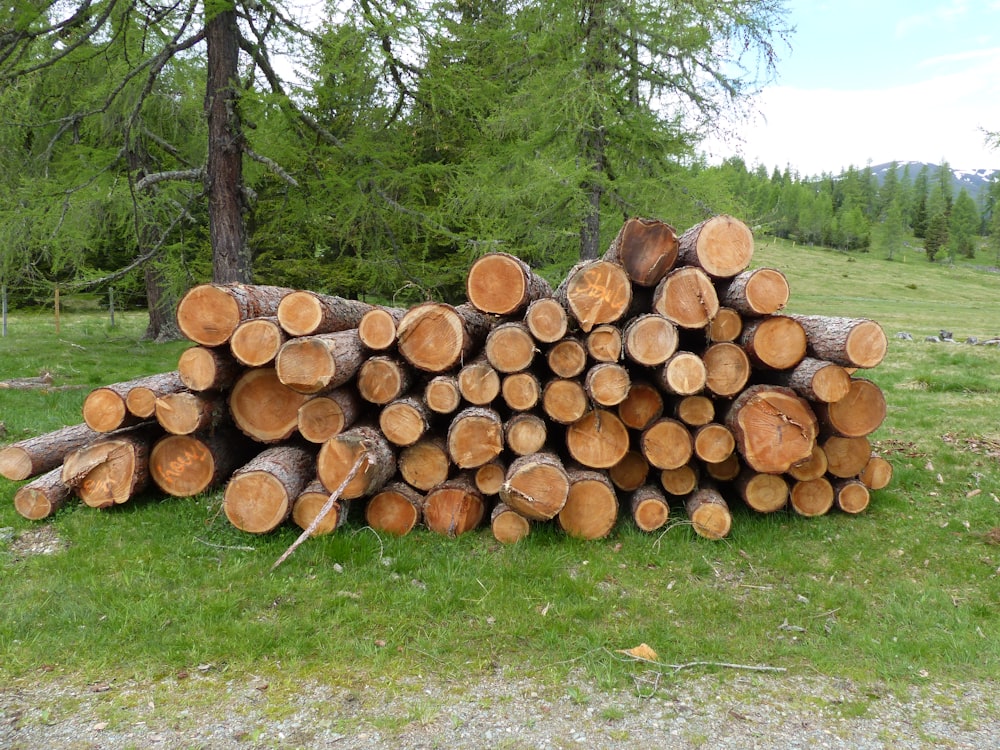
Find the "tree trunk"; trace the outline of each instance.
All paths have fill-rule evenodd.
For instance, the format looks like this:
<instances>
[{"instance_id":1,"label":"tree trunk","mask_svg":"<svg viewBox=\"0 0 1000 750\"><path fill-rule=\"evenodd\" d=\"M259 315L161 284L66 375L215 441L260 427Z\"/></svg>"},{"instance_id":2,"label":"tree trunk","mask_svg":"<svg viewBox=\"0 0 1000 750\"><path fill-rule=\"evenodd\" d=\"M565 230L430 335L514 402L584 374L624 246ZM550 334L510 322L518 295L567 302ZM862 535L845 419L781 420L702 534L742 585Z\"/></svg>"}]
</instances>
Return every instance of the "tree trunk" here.
<instances>
[{"instance_id":1,"label":"tree trunk","mask_svg":"<svg viewBox=\"0 0 1000 750\"><path fill-rule=\"evenodd\" d=\"M463 473L452 479L444 482L430 490L425 498L424 509L424 521L428 528L439 534L453 538L477 528L483 520L486 509L484 499L467 473Z\"/></svg>"},{"instance_id":2,"label":"tree trunk","mask_svg":"<svg viewBox=\"0 0 1000 750\"><path fill-rule=\"evenodd\" d=\"M697 267L681 267L673 270L664 277L654 290L652 306L653 311L665 317L681 328L692 330L708 328L720 308L716 290L709 276Z\"/></svg>"},{"instance_id":3,"label":"tree trunk","mask_svg":"<svg viewBox=\"0 0 1000 750\"><path fill-rule=\"evenodd\" d=\"M276 316L279 303L284 296L294 290L280 287L237 283L225 284L215 283L195 286L185 293L178 304L176 315L179 328L186 338L198 344L210 347L220 346L227 343L239 324L250 319Z\"/></svg>"},{"instance_id":4,"label":"tree trunk","mask_svg":"<svg viewBox=\"0 0 1000 750\"><path fill-rule=\"evenodd\" d=\"M230 349L234 357L240 364L250 367L261 367L272 363L281 347L288 339L286 332L280 327L277 317L255 318L241 322L232 333L229 341Z\"/></svg>"},{"instance_id":5,"label":"tree trunk","mask_svg":"<svg viewBox=\"0 0 1000 750\"><path fill-rule=\"evenodd\" d=\"M717 214L684 232L679 238L678 265L696 266L702 269L712 277L718 279L732 278L747 268L752 258L754 247L753 233L743 222L731 216Z\"/></svg>"},{"instance_id":6,"label":"tree trunk","mask_svg":"<svg viewBox=\"0 0 1000 750\"><path fill-rule=\"evenodd\" d=\"M501 501L516 512L530 520L546 520L554 518L563 508L567 501L570 485L570 479L560 459L553 453L544 452L517 457L508 468L505 480L499 492Z\"/></svg>"},{"instance_id":7,"label":"tree trunk","mask_svg":"<svg viewBox=\"0 0 1000 750\"><path fill-rule=\"evenodd\" d=\"M182 391L186 388L180 374L176 371L150 376L148 380L130 388L125 397L125 404L128 411L132 414L142 419L148 419L154 417L157 398Z\"/></svg>"},{"instance_id":8,"label":"tree trunk","mask_svg":"<svg viewBox=\"0 0 1000 750\"><path fill-rule=\"evenodd\" d=\"M19 488L14 496L14 505L17 512L23 517L29 520L39 520L47 518L63 507L72 495L72 489L62 481L62 468L57 466Z\"/></svg>"},{"instance_id":9,"label":"tree trunk","mask_svg":"<svg viewBox=\"0 0 1000 750\"><path fill-rule=\"evenodd\" d=\"M243 370L232 356L231 352L199 345L189 348L182 353L178 361L178 372L183 383L191 390L199 392L209 390L227 390L235 381Z\"/></svg>"},{"instance_id":10,"label":"tree trunk","mask_svg":"<svg viewBox=\"0 0 1000 750\"><path fill-rule=\"evenodd\" d=\"M275 360L275 367L279 380L290 388L304 394L312 394L341 386L354 378L365 359L365 353L361 345L356 329L331 333L293 338L281 347Z\"/></svg>"},{"instance_id":11,"label":"tree trunk","mask_svg":"<svg viewBox=\"0 0 1000 750\"><path fill-rule=\"evenodd\" d=\"M531 366L536 350L536 345L535 341L526 325L521 322L508 322L498 325L490 331L486 339L484 351L489 362L499 373L508 374L525 370Z\"/></svg>"},{"instance_id":12,"label":"tree trunk","mask_svg":"<svg viewBox=\"0 0 1000 750\"><path fill-rule=\"evenodd\" d=\"M607 469L619 462L626 454L630 446L630 436L626 427L614 413L603 409L594 409L568 427L566 433L566 443L568 452L576 462L587 468Z\"/></svg>"},{"instance_id":13,"label":"tree trunk","mask_svg":"<svg viewBox=\"0 0 1000 750\"><path fill-rule=\"evenodd\" d=\"M426 492L445 481L448 477L451 467L451 461L448 455L446 443L442 437L435 436L424 438L413 445L405 448L400 452L398 462L399 473L406 483L421 491Z\"/></svg>"},{"instance_id":14,"label":"tree trunk","mask_svg":"<svg viewBox=\"0 0 1000 750\"><path fill-rule=\"evenodd\" d=\"M845 368L832 362L806 357L797 365L789 370L781 372L775 371L767 374L767 379L774 384L791 388L799 395L811 401L831 403L838 401L848 394L851 384L851 377Z\"/></svg>"},{"instance_id":15,"label":"tree trunk","mask_svg":"<svg viewBox=\"0 0 1000 750\"><path fill-rule=\"evenodd\" d=\"M379 427L385 437L396 446L405 447L415 443L429 431L431 423L431 413L422 401L414 397L404 397L395 400L385 406L379 416Z\"/></svg>"},{"instance_id":16,"label":"tree trunk","mask_svg":"<svg viewBox=\"0 0 1000 750\"><path fill-rule=\"evenodd\" d=\"M163 273L154 261L148 261L144 267L144 279L149 319L143 339L160 343L179 340L182 336L173 313L176 305L176 299L170 291Z\"/></svg>"},{"instance_id":17,"label":"tree trunk","mask_svg":"<svg viewBox=\"0 0 1000 750\"><path fill-rule=\"evenodd\" d=\"M327 504L332 493L326 490L318 479L314 479L307 484L293 501L291 516L293 522L300 528L304 530L310 527ZM334 502L323 519L319 521L311 533L312 536L319 536L333 533L345 523L349 514L349 504L338 498Z\"/></svg>"},{"instance_id":18,"label":"tree trunk","mask_svg":"<svg viewBox=\"0 0 1000 750\"><path fill-rule=\"evenodd\" d=\"M654 313L647 313L632 318L626 325L623 331L623 347L626 357L638 365L650 367L663 364L677 351L679 340L677 328L674 323L661 315Z\"/></svg>"},{"instance_id":19,"label":"tree trunk","mask_svg":"<svg viewBox=\"0 0 1000 750\"><path fill-rule=\"evenodd\" d=\"M652 532L664 527L669 517L669 505L663 493L653 485L644 485L633 492L629 499L630 513L637 527L643 532Z\"/></svg>"},{"instance_id":20,"label":"tree trunk","mask_svg":"<svg viewBox=\"0 0 1000 750\"><path fill-rule=\"evenodd\" d=\"M365 314L374 309L372 305L359 301L303 290L292 291L282 299L277 309L277 318L282 328L291 336L303 336L330 333L358 328Z\"/></svg>"},{"instance_id":21,"label":"tree trunk","mask_svg":"<svg viewBox=\"0 0 1000 750\"><path fill-rule=\"evenodd\" d=\"M467 407L454 416L450 424L447 434L448 453L452 462L460 469L474 469L496 458L503 449L503 428L500 416L495 410L479 407Z\"/></svg>"},{"instance_id":22,"label":"tree trunk","mask_svg":"<svg viewBox=\"0 0 1000 750\"><path fill-rule=\"evenodd\" d=\"M161 438L153 445L150 456L150 472L152 481L168 495L179 497L191 497L220 485L230 477L233 471L246 463L260 447L240 435L233 428L221 428L213 431L194 435L168 435Z\"/></svg>"},{"instance_id":23,"label":"tree trunk","mask_svg":"<svg viewBox=\"0 0 1000 750\"><path fill-rule=\"evenodd\" d=\"M230 413L236 426L247 436L264 443L276 443L286 440L297 430L299 409L310 397L290 388L280 381L273 367L247 369L235 383L229 396Z\"/></svg>"},{"instance_id":24,"label":"tree trunk","mask_svg":"<svg viewBox=\"0 0 1000 750\"><path fill-rule=\"evenodd\" d=\"M571 467L567 472L569 479L569 492L564 505L556 516L559 526L571 537L590 540L604 538L612 531L617 520L618 512L618 502L614 487L606 474L602 472Z\"/></svg>"},{"instance_id":25,"label":"tree trunk","mask_svg":"<svg viewBox=\"0 0 1000 750\"><path fill-rule=\"evenodd\" d=\"M793 465L810 457L818 432L816 417L808 403L791 390L777 386L758 385L748 387L733 402L727 412L725 423L734 434L739 453L750 467L761 473L784 473Z\"/></svg>"},{"instance_id":26,"label":"tree trunk","mask_svg":"<svg viewBox=\"0 0 1000 750\"><path fill-rule=\"evenodd\" d=\"M413 383L413 373L410 367L396 358L385 355L370 356L361 363L356 375L357 391L363 400L372 404L383 406L407 393Z\"/></svg>"},{"instance_id":27,"label":"tree trunk","mask_svg":"<svg viewBox=\"0 0 1000 750\"><path fill-rule=\"evenodd\" d=\"M207 79L205 107L208 124L208 143L207 184L210 236L213 255L213 281L217 283L249 283L253 277L243 218L244 212L242 162L244 140L239 109L238 29L236 12L232 0L220 0L211 11L206 11Z\"/></svg>"},{"instance_id":28,"label":"tree trunk","mask_svg":"<svg viewBox=\"0 0 1000 750\"><path fill-rule=\"evenodd\" d=\"M185 391L177 393L167 394L156 399L155 413L157 422L168 433L176 435L189 435L196 432L211 429L229 418L225 397L219 393L197 393Z\"/></svg>"},{"instance_id":29,"label":"tree trunk","mask_svg":"<svg viewBox=\"0 0 1000 750\"><path fill-rule=\"evenodd\" d=\"M629 278L636 284L643 287L653 287L673 268L677 260L679 245L675 229L670 225L655 219L629 218L601 259L622 264Z\"/></svg>"},{"instance_id":30,"label":"tree trunk","mask_svg":"<svg viewBox=\"0 0 1000 750\"><path fill-rule=\"evenodd\" d=\"M411 364L421 370L433 373L442 373L457 366L484 342L495 320L476 310L469 304L454 306L436 302L426 302L410 308L404 315L397 328L397 345L399 353Z\"/></svg>"},{"instance_id":31,"label":"tree trunk","mask_svg":"<svg viewBox=\"0 0 1000 750\"><path fill-rule=\"evenodd\" d=\"M552 289L547 281L533 272L524 261L510 254L497 252L486 255L473 262L466 274L466 288L468 300L474 307L484 313L505 316L513 315L525 309L531 301L552 295Z\"/></svg>"},{"instance_id":32,"label":"tree trunk","mask_svg":"<svg viewBox=\"0 0 1000 750\"><path fill-rule=\"evenodd\" d=\"M565 336L568 329L568 317L566 309L556 300L551 297L544 297L535 300L529 304L524 317L524 321L535 339L540 343L549 344L556 342Z\"/></svg>"},{"instance_id":33,"label":"tree trunk","mask_svg":"<svg viewBox=\"0 0 1000 750\"><path fill-rule=\"evenodd\" d=\"M778 315L746 320L739 339L739 344L746 352L752 362L760 368L772 370L788 370L799 364L806 355L806 335L800 324L793 317Z\"/></svg>"},{"instance_id":34,"label":"tree trunk","mask_svg":"<svg viewBox=\"0 0 1000 750\"><path fill-rule=\"evenodd\" d=\"M152 427L136 430L129 430L87 445L66 455L63 462L61 476L62 482L73 488L87 506L97 508L105 508L124 503L147 486L149 478L149 457L151 445L160 432Z\"/></svg>"},{"instance_id":35,"label":"tree trunk","mask_svg":"<svg viewBox=\"0 0 1000 750\"><path fill-rule=\"evenodd\" d=\"M539 452L544 446L548 438L548 429L547 422L536 414L524 412L514 415L504 423L505 443L508 449L517 456L521 456Z\"/></svg>"},{"instance_id":36,"label":"tree trunk","mask_svg":"<svg viewBox=\"0 0 1000 750\"><path fill-rule=\"evenodd\" d=\"M694 442L687 426L676 420L664 416L642 432L639 441L640 450L652 467L659 469L673 469L687 464L693 454Z\"/></svg>"},{"instance_id":37,"label":"tree trunk","mask_svg":"<svg viewBox=\"0 0 1000 750\"><path fill-rule=\"evenodd\" d=\"M565 307L584 333L589 333L596 325L618 322L628 311L632 302L632 286L624 268L618 264L600 260L590 260L581 263L571 269L566 278L554 292L554 297Z\"/></svg>"},{"instance_id":38,"label":"tree trunk","mask_svg":"<svg viewBox=\"0 0 1000 750\"><path fill-rule=\"evenodd\" d=\"M107 438L108 434L94 430L84 423L68 426L48 433L11 444L0 449L0 474L11 481L18 481L45 473L61 465L65 455L86 445Z\"/></svg>"},{"instance_id":39,"label":"tree trunk","mask_svg":"<svg viewBox=\"0 0 1000 750\"><path fill-rule=\"evenodd\" d=\"M397 536L407 535L423 518L424 497L404 482L395 482L387 485L370 499L366 506L365 513L365 521L371 528Z\"/></svg>"},{"instance_id":40,"label":"tree trunk","mask_svg":"<svg viewBox=\"0 0 1000 750\"><path fill-rule=\"evenodd\" d=\"M530 532L531 525L529 521L502 502L496 505L491 514L491 530L495 539L500 542L506 544L515 543L526 537Z\"/></svg>"},{"instance_id":41,"label":"tree trunk","mask_svg":"<svg viewBox=\"0 0 1000 750\"><path fill-rule=\"evenodd\" d=\"M846 437L860 437L869 435L881 425L886 415L886 402L883 392L871 381L861 378L852 378L849 391L844 397L833 403L821 403L816 405L816 412L820 422L827 431Z\"/></svg>"},{"instance_id":42,"label":"tree trunk","mask_svg":"<svg viewBox=\"0 0 1000 750\"><path fill-rule=\"evenodd\" d=\"M787 279L781 271L771 268L759 268L741 272L728 281L720 285L719 300L721 305L735 310L743 315L755 317L773 314L784 308L788 301L790 292Z\"/></svg>"},{"instance_id":43,"label":"tree trunk","mask_svg":"<svg viewBox=\"0 0 1000 750\"><path fill-rule=\"evenodd\" d=\"M118 383L109 384L92 390L85 398L82 409L84 421L93 430L103 433L111 432L121 428L140 424L144 419L128 411L127 398L130 392L136 388L155 387L163 382L163 374L156 374Z\"/></svg>"},{"instance_id":44,"label":"tree trunk","mask_svg":"<svg viewBox=\"0 0 1000 750\"><path fill-rule=\"evenodd\" d=\"M232 525L245 532L259 534L270 532L286 521L290 515L294 501L315 475L315 453L290 443L267 448L233 473L224 491L223 509Z\"/></svg>"},{"instance_id":45,"label":"tree trunk","mask_svg":"<svg viewBox=\"0 0 1000 750\"><path fill-rule=\"evenodd\" d=\"M643 430L663 415L664 401L662 392L648 381L632 381L625 399L618 405L617 414L626 427L637 430Z\"/></svg>"},{"instance_id":46,"label":"tree trunk","mask_svg":"<svg viewBox=\"0 0 1000 750\"><path fill-rule=\"evenodd\" d=\"M357 326L359 337L365 347L373 351L387 351L396 344L397 336L397 327L405 313L404 309L381 307L374 307L363 315Z\"/></svg>"},{"instance_id":47,"label":"tree trunk","mask_svg":"<svg viewBox=\"0 0 1000 750\"><path fill-rule=\"evenodd\" d=\"M316 462L318 477L329 492L334 492L349 475L356 462L361 459L361 467L343 490L341 497L345 500L371 496L385 485L396 471L396 453L383 434L372 425L362 424L353 427L328 440L321 448Z\"/></svg>"},{"instance_id":48,"label":"tree trunk","mask_svg":"<svg viewBox=\"0 0 1000 750\"><path fill-rule=\"evenodd\" d=\"M696 533L704 538L715 540L725 538L731 530L732 518L728 505L720 493L714 486L704 485L685 499L685 509Z\"/></svg>"},{"instance_id":49,"label":"tree trunk","mask_svg":"<svg viewBox=\"0 0 1000 750\"><path fill-rule=\"evenodd\" d=\"M355 389L349 386L344 386L305 401L297 410L297 428L302 437L310 442L321 444L352 426L359 418L363 410L363 404Z\"/></svg>"},{"instance_id":50,"label":"tree trunk","mask_svg":"<svg viewBox=\"0 0 1000 750\"><path fill-rule=\"evenodd\" d=\"M887 352L888 344L884 331L880 325L873 320L811 315L792 315L794 319L801 324L807 336L810 355L816 358L829 361L845 367L866 368L874 367L882 361Z\"/></svg>"}]
</instances>

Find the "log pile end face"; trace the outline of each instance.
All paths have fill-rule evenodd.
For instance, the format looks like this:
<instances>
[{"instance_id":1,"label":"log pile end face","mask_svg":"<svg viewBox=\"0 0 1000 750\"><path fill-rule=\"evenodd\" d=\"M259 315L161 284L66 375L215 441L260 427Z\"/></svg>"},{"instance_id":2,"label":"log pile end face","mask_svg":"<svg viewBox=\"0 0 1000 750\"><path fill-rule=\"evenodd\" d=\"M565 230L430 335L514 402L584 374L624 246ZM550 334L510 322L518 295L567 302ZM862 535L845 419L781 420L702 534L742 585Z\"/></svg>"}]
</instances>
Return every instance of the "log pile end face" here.
<instances>
[{"instance_id":1,"label":"log pile end face","mask_svg":"<svg viewBox=\"0 0 1000 750\"><path fill-rule=\"evenodd\" d=\"M219 346L228 342L231 335L241 321L239 305L226 289L212 284L205 284L193 288L184 295L178 305L176 316L180 331L190 340L204 346Z\"/></svg>"}]
</instances>

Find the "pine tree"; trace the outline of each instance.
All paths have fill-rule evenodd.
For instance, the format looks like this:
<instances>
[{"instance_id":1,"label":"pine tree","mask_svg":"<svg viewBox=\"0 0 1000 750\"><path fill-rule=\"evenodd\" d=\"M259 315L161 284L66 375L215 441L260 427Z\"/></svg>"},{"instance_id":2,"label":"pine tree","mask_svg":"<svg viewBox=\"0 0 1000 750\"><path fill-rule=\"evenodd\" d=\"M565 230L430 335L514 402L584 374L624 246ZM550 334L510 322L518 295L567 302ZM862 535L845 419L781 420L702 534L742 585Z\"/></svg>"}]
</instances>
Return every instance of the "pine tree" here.
<instances>
[{"instance_id":1,"label":"pine tree","mask_svg":"<svg viewBox=\"0 0 1000 750\"><path fill-rule=\"evenodd\" d=\"M950 246L952 255L959 255L972 259L975 255L980 217L975 202L963 187L955 200L951 213L949 226Z\"/></svg>"}]
</instances>

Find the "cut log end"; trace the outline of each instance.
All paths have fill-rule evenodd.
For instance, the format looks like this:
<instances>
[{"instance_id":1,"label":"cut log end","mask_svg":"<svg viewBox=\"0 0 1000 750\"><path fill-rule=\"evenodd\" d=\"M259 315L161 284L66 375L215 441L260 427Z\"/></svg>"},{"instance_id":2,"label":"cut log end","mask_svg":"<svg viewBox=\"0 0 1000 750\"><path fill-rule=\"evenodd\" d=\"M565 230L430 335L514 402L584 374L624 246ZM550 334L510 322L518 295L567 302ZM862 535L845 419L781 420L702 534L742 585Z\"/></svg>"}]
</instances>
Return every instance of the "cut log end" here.
<instances>
[{"instance_id":1,"label":"cut log end","mask_svg":"<svg viewBox=\"0 0 1000 750\"><path fill-rule=\"evenodd\" d=\"M195 286L183 296L178 305L176 315L179 328L188 339L204 346L219 346L226 343L241 321L241 312L238 304L225 288L210 284Z\"/></svg>"}]
</instances>

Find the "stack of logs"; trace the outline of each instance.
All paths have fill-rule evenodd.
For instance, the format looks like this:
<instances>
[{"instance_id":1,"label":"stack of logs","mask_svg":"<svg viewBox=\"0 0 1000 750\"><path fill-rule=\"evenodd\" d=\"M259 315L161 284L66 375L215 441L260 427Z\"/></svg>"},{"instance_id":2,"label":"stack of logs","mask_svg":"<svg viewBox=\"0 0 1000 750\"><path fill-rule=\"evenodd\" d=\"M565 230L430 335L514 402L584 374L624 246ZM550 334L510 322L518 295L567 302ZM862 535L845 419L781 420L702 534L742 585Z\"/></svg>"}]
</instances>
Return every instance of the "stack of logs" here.
<instances>
[{"instance_id":1,"label":"stack of logs","mask_svg":"<svg viewBox=\"0 0 1000 750\"><path fill-rule=\"evenodd\" d=\"M722 538L731 530L730 502L739 501L764 514L789 507L802 516L865 510L871 491L889 483L892 467L873 452L868 437L882 422L887 408L880 388L854 371L878 365L886 353L887 340L879 324L865 319L780 314L790 296L786 276L776 268L750 268L754 239L746 224L723 214L678 235L666 222L629 219L602 258L575 265L555 290L513 254L493 253L474 261L467 274L467 303L455 305L431 301L400 310L307 291L256 285L200 285L189 290L176 309L180 329L196 345L182 352L175 371L96 388L84 400L83 422L0 450L0 473L13 480L36 478L15 493L16 510L31 520L48 516L74 495L98 509L123 503L152 483L168 495L186 497L224 486L223 510L233 525L249 533L267 533L290 519L313 534L329 533L345 521L348 505L363 499L366 523L378 530L404 535L420 523L441 534L456 536L489 521L496 539L511 543L551 518L571 536L605 537L617 523L620 502L642 531L663 528L673 504L684 509L697 534Z\"/></svg>"}]
</instances>

